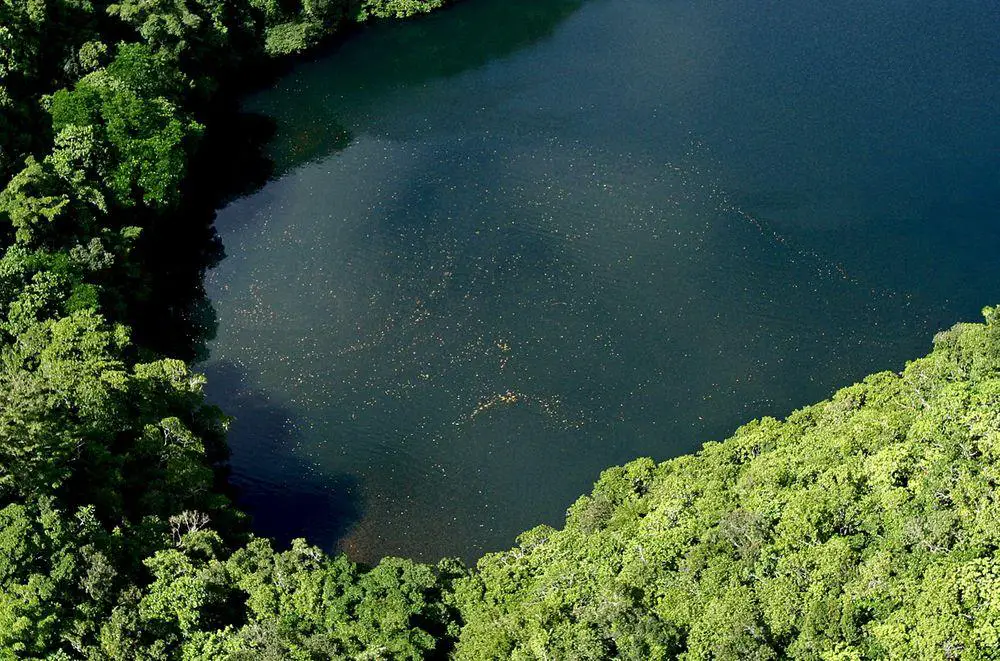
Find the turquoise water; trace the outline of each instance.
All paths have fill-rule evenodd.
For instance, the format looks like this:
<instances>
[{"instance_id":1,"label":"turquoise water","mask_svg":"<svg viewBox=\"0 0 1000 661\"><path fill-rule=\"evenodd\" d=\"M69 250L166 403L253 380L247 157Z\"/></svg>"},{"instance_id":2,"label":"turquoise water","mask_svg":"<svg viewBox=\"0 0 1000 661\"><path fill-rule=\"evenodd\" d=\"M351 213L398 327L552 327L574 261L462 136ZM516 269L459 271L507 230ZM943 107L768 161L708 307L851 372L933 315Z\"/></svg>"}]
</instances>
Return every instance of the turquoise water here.
<instances>
[{"instance_id":1,"label":"turquoise water","mask_svg":"<svg viewBox=\"0 0 1000 661\"><path fill-rule=\"evenodd\" d=\"M236 418L231 437L235 478L259 531L285 539L301 535L365 561L394 553L429 560L448 554L469 558L510 546L516 534L539 523L556 524L604 468L643 455L665 460L727 436L741 423L760 415L781 416L875 370L896 369L928 349L933 333L1000 300L999 5L988 1L949 6L917 1L796 3L687 0L467 0L426 20L373 27L317 60L298 65L272 88L246 99L246 110L273 116L279 131L269 148L278 173L268 185L222 210L216 223L228 255L206 283L221 323L207 363L211 397Z\"/></svg>"}]
</instances>

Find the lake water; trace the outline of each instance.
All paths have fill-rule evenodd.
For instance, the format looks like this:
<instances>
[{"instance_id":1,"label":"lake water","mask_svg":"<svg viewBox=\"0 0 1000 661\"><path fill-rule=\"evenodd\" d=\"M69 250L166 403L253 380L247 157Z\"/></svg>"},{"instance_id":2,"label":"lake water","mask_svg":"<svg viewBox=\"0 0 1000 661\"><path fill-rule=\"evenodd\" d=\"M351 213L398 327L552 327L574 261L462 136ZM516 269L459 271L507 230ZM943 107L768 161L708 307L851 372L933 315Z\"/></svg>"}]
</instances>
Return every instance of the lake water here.
<instances>
[{"instance_id":1,"label":"lake water","mask_svg":"<svg viewBox=\"0 0 1000 661\"><path fill-rule=\"evenodd\" d=\"M1000 301L1000 5L993 0L944 3L918 0L769 2L764 0L467 0L425 20L372 27L320 59L298 65L272 88L246 99L246 110L273 116L279 131L269 148L278 173L263 189L222 209L216 222L228 255L206 283L221 323L205 370L211 398L236 417L230 439L235 477L259 532L285 539L299 535L367 562L391 553L427 560L453 554L469 559L510 546L516 534L539 523L556 524L604 468L644 455L665 460L724 437L753 416L786 414L876 370L895 369L928 350L933 333Z\"/></svg>"}]
</instances>

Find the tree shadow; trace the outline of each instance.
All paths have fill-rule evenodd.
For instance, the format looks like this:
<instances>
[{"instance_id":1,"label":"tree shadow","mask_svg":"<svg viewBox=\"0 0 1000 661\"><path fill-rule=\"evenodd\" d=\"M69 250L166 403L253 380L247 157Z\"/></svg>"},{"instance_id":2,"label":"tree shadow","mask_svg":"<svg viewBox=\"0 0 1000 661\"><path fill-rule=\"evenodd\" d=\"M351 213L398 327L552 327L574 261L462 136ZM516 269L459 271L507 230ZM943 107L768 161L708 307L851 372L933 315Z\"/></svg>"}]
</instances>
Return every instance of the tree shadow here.
<instances>
[{"instance_id":1,"label":"tree shadow","mask_svg":"<svg viewBox=\"0 0 1000 661\"><path fill-rule=\"evenodd\" d=\"M142 293L129 302L129 318L136 343L156 354L173 356L189 361L205 361L217 327L216 315L203 287L206 272L225 258L224 248L214 226L216 211L235 199L256 193L269 181L305 163L316 161L349 147L353 133L326 108L317 105L335 98L361 105L385 92L459 74L516 52L551 35L562 21L581 7L585 0L468 0L422 19L381 24L369 28L373 33L349 52L328 57L354 38L356 30L348 30L305 58L268 64L224 82L214 104L198 117L208 127L189 163L188 173L182 188L182 206L165 217L150 217L135 253L143 272ZM254 89L272 85L294 67L300 67L323 93L308 99L300 96L310 90L295 90L293 98L283 98L281 112L274 117L244 110L241 100Z\"/></svg>"},{"instance_id":2,"label":"tree shadow","mask_svg":"<svg viewBox=\"0 0 1000 661\"><path fill-rule=\"evenodd\" d=\"M285 543L301 535L330 550L362 516L358 479L350 475L330 475L317 471L293 451L301 436L294 413L273 401L239 365L219 361L208 362L210 342L215 338L218 322L204 286L206 272L226 257L223 245L215 227L216 211L236 199L259 191L266 183L294 168L347 148L355 137L337 118L306 103L279 119L244 109L243 98L253 90L269 86L294 67L338 66L337 74L326 83L326 96L341 94L351 103L351 90L365 89L376 94L462 73L511 54L551 35L559 24L581 6L585 0L469 0L447 10L403 25L375 25L373 42L360 43L356 55L333 63L328 56L356 36L352 30L337 37L307 57L267 65L224 82L218 103L198 114L207 129L191 159L181 192L182 206L165 215L148 218L134 255L142 273L124 321L132 327L134 343L151 357L165 355L200 364L209 381L208 399L235 417L229 435L231 449L230 478L238 502L252 517L254 531ZM361 60L368 62L362 68L351 65ZM275 145L278 133L286 138Z\"/></svg>"},{"instance_id":3,"label":"tree shadow","mask_svg":"<svg viewBox=\"0 0 1000 661\"><path fill-rule=\"evenodd\" d=\"M307 163L318 161L347 147L354 138L338 108L349 107L352 115L366 114L366 109L385 95L401 89L422 87L435 80L456 76L509 56L551 36L560 24L581 7L585 0L465 0L442 11L407 21L378 21L364 28L360 37L351 29L298 61L293 75L272 82L273 91L269 96L280 101L264 111L274 113L279 137L268 146L275 166L274 175L279 176Z\"/></svg>"},{"instance_id":4,"label":"tree shadow","mask_svg":"<svg viewBox=\"0 0 1000 661\"><path fill-rule=\"evenodd\" d=\"M182 186L181 205L165 216L152 216L144 223L146 227L135 250L136 261L142 265L143 279L135 300L130 301L128 320L136 343L158 355L167 355L189 361L205 360L208 355L207 345L214 339L217 327L215 311L203 288L206 272L225 257L223 244L215 228L216 210L237 198L257 191L273 176L273 162L265 155L265 147L275 134L275 123L269 117L240 111L235 101L216 108L208 122L209 128L190 160L187 176Z\"/></svg>"},{"instance_id":5,"label":"tree shadow","mask_svg":"<svg viewBox=\"0 0 1000 661\"><path fill-rule=\"evenodd\" d=\"M202 371L208 378L210 399L225 411L235 414L228 435L237 442L230 442L230 482L234 489L237 504L250 515L253 530L257 535L270 537L285 546L294 538L303 537L330 552L363 515L360 498L360 482L356 476L345 474L329 474L310 465L296 450L302 443L301 421L291 410L275 402L269 393L254 384L246 370L229 361L214 361L202 365Z\"/></svg>"}]
</instances>

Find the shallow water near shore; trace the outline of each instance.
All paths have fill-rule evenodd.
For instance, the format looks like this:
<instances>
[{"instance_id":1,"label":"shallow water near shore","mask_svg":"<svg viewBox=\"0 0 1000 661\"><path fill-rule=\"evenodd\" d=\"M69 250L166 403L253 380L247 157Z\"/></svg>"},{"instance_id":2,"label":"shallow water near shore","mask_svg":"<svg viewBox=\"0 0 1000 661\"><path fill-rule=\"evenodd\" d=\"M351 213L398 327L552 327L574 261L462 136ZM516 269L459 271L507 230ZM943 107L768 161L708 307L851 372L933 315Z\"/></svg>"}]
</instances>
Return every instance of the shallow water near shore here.
<instances>
[{"instance_id":1,"label":"shallow water near shore","mask_svg":"<svg viewBox=\"0 0 1000 661\"><path fill-rule=\"evenodd\" d=\"M897 368L928 350L934 333L1000 300L1000 45L1000 10L993 1L947 6L917 1L797 3L637 0L468 0L424 20L372 26L320 59L298 65L272 88L246 99L246 110L273 116L279 130L270 148L278 173L268 185L222 209L216 222L228 256L207 278L220 326L205 370L211 398L235 418L230 439L234 477L259 532L286 540L299 535L368 563L391 553L430 561L450 554L468 559L510 546L518 533L540 523L559 525L566 509L608 467L642 455L666 460L727 436L740 424L760 415L782 416L874 371Z\"/></svg>"}]
</instances>

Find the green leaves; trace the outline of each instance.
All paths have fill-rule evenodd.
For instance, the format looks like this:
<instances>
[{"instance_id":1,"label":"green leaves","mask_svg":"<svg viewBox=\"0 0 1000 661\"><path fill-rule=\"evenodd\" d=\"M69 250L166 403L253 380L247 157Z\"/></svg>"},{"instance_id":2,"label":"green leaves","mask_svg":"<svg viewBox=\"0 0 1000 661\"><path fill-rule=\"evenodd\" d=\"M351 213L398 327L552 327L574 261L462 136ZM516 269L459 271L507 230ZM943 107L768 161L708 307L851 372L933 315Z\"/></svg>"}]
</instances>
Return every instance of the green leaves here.
<instances>
[{"instance_id":1,"label":"green leaves","mask_svg":"<svg viewBox=\"0 0 1000 661\"><path fill-rule=\"evenodd\" d=\"M116 539L103 532L91 508L83 508L71 513L59 507L54 499L45 497L0 509L0 582L5 588L0 594L0 653L12 653L19 658L33 658L76 650L74 644L94 634L101 605L110 608L110 600L118 588L119 574L113 559L121 552Z\"/></svg>"},{"instance_id":2,"label":"green leaves","mask_svg":"<svg viewBox=\"0 0 1000 661\"><path fill-rule=\"evenodd\" d=\"M446 0L363 0L361 12L363 17L392 18L404 18L429 12L442 7L446 4Z\"/></svg>"},{"instance_id":3,"label":"green leaves","mask_svg":"<svg viewBox=\"0 0 1000 661\"><path fill-rule=\"evenodd\" d=\"M13 239L22 244L40 245L52 242L54 238L72 231L72 226L77 219L71 200L63 183L48 163L40 163L29 156L24 168L0 194L0 219L5 220L13 231Z\"/></svg>"},{"instance_id":4,"label":"green leaves","mask_svg":"<svg viewBox=\"0 0 1000 661\"><path fill-rule=\"evenodd\" d=\"M54 130L62 136L63 149L75 147L75 161L87 164L105 164L103 169L91 168L102 174L117 203L126 207L141 203L157 206L176 204L179 184L184 175L190 143L200 135L202 126L183 116L168 98L179 89L180 81L176 73L156 58L148 47L135 44L122 44L114 61L105 69L98 70L84 77L73 88L60 90L52 96L50 106ZM94 199L94 191L83 190L80 197ZM70 158L63 154L58 160L62 164ZM63 166L63 170L87 169Z\"/></svg>"},{"instance_id":5,"label":"green leaves","mask_svg":"<svg viewBox=\"0 0 1000 661\"><path fill-rule=\"evenodd\" d=\"M228 29L225 3L209 0L187 2L183 0L127 0L107 6L107 13L134 27L155 54L176 60L193 48L198 50L192 56L199 59L226 46Z\"/></svg>"}]
</instances>

